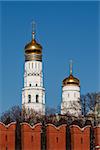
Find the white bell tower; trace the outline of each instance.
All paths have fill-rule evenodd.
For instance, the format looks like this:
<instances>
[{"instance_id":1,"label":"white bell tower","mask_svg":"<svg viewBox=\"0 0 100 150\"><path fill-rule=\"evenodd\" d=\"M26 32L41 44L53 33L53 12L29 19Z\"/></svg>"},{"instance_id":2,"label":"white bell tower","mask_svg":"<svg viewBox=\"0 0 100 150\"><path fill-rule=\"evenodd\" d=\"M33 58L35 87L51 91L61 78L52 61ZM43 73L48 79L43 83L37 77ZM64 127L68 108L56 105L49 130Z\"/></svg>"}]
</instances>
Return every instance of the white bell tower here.
<instances>
[{"instance_id":1,"label":"white bell tower","mask_svg":"<svg viewBox=\"0 0 100 150\"><path fill-rule=\"evenodd\" d=\"M41 113L43 116L45 113L45 89L43 85L43 80L42 63L42 46L36 42L35 37L35 25L36 24L32 23L32 38L31 42L26 45L25 48L25 62L24 79L24 86L22 90L22 108L24 108L29 111L32 109L33 111Z\"/></svg>"},{"instance_id":2,"label":"white bell tower","mask_svg":"<svg viewBox=\"0 0 100 150\"><path fill-rule=\"evenodd\" d=\"M80 114L81 116L81 111L80 96L80 81L72 75L72 61L70 64L70 73L69 77L68 77L63 80L62 91L62 95L61 110L61 114L68 114L73 116L77 116L77 118Z\"/></svg>"}]
</instances>

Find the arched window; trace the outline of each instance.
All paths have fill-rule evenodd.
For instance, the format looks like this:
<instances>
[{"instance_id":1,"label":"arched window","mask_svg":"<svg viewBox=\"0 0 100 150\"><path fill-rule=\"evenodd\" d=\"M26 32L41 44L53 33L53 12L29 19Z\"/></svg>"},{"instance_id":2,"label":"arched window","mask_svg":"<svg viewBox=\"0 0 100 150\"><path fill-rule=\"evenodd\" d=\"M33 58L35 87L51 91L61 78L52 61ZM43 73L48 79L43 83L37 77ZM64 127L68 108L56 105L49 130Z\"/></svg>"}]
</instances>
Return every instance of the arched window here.
<instances>
[{"instance_id":1,"label":"arched window","mask_svg":"<svg viewBox=\"0 0 100 150\"><path fill-rule=\"evenodd\" d=\"M39 95L36 95L36 103L40 102L39 101Z\"/></svg>"},{"instance_id":2,"label":"arched window","mask_svg":"<svg viewBox=\"0 0 100 150\"><path fill-rule=\"evenodd\" d=\"M29 64L29 70L30 68L30 62Z\"/></svg>"},{"instance_id":3,"label":"arched window","mask_svg":"<svg viewBox=\"0 0 100 150\"><path fill-rule=\"evenodd\" d=\"M28 95L28 103L32 102L31 101L31 95Z\"/></svg>"},{"instance_id":4,"label":"arched window","mask_svg":"<svg viewBox=\"0 0 100 150\"><path fill-rule=\"evenodd\" d=\"M32 69L33 67L33 62L32 64Z\"/></svg>"},{"instance_id":5,"label":"arched window","mask_svg":"<svg viewBox=\"0 0 100 150\"><path fill-rule=\"evenodd\" d=\"M28 85L31 87L31 84Z\"/></svg>"},{"instance_id":6,"label":"arched window","mask_svg":"<svg viewBox=\"0 0 100 150\"><path fill-rule=\"evenodd\" d=\"M37 87L37 84L36 85Z\"/></svg>"},{"instance_id":7,"label":"arched window","mask_svg":"<svg viewBox=\"0 0 100 150\"><path fill-rule=\"evenodd\" d=\"M69 98L69 94L68 92L68 96Z\"/></svg>"}]
</instances>

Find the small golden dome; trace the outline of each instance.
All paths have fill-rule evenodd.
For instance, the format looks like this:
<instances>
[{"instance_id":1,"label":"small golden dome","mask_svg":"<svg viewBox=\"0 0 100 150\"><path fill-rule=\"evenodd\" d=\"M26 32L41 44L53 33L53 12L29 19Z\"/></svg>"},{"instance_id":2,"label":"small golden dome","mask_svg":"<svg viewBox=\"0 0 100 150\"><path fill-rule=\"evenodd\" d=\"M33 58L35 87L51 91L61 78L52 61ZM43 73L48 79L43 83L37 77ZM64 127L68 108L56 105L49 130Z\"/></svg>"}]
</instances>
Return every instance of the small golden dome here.
<instances>
[{"instance_id":1,"label":"small golden dome","mask_svg":"<svg viewBox=\"0 0 100 150\"><path fill-rule=\"evenodd\" d=\"M39 54L43 53L42 52L42 46L41 45L37 43L35 39L31 39L33 40L25 46L25 53L28 54L34 53Z\"/></svg>"},{"instance_id":2,"label":"small golden dome","mask_svg":"<svg viewBox=\"0 0 100 150\"><path fill-rule=\"evenodd\" d=\"M69 77L65 78L63 81L63 86L70 85L75 85L80 86L80 82L79 79L75 78L72 74L72 59L70 62L70 73Z\"/></svg>"},{"instance_id":3,"label":"small golden dome","mask_svg":"<svg viewBox=\"0 0 100 150\"><path fill-rule=\"evenodd\" d=\"M80 81L71 74L70 75L69 77L64 79L63 82L63 86L70 85L76 85L80 86Z\"/></svg>"}]
</instances>

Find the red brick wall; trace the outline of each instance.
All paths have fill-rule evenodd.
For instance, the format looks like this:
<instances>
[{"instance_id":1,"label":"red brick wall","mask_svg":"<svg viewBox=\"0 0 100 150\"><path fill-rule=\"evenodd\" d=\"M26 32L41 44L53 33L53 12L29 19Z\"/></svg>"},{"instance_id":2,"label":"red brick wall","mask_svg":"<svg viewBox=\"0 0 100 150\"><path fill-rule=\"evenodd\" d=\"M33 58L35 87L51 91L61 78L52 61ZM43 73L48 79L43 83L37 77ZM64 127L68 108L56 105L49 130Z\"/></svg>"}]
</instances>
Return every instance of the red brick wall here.
<instances>
[{"instance_id":1,"label":"red brick wall","mask_svg":"<svg viewBox=\"0 0 100 150\"><path fill-rule=\"evenodd\" d=\"M33 126L33 127L26 123L22 123L24 124L21 124L21 138L22 150L41 150L41 127L42 125L40 123ZM67 141L66 136L66 125L64 125L64 124L58 127L57 127L52 124L48 124L46 127L46 150L66 150ZM70 126L71 138L71 150L90 150L90 126L85 126L84 128L80 128L80 127L76 125L72 125ZM6 126L2 123L0 123L0 150L15 150L15 137L16 123L12 123ZM100 126L94 127L95 146L96 150L100 150Z\"/></svg>"},{"instance_id":2,"label":"red brick wall","mask_svg":"<svg viewBox=\"0 0 100 150\"><path fill-rule=\"evenodd\" d=\"M66 150L66 125L62 125L58 127L55 126L51 124L48 124L46 128L46 140L47 144L46 142L47 148L47 150Z\"/></svg>"},{"instance_id":3,"label":"red brick wall","mask_svg":"<svg viewBox=\"0 0 100 150\"><path fill-rule=\"evenodd\" d=\"M11 123L6 126L2 123L0 123L0 150L7 150L5 149L10 150L15 150L15 133L16 123Z\"/></svg>"},{"instance_id":4,"label":"red brick wall","mask_svg":"<svg viewBox=\"0 0 100 150\"><path fill-rule=\"evenodd\" d=\"M86 126L86 127L81 129L80 127L76 125L72 125L71 127L70 125L71 139L71 150L84 150L82 149L86 150L90 150L90 126Z\"/></svg>"},{"instance_id":5,"label":"red brick wall","mask_svg":"<svg viewBox=\"0 0 100 150\"><path fill-rule=\"evenodd\" d=\"M94 131L95 143L95 148L96 150L100 150L100 126L96 126L98 127L94 127Z\"/></svg>"},{"instance_id":6,"label":"red brick wall","mask_svg":"<svg viewBox=\"0 0 100 150\"><path fill-rule=\"evenodd\" d=\"M85 150L90 150L90 126L89 125L81 129L84 131L82 131L83 135L82 133L83 137L83 145L82 145Z\"/></svg>"},{"instance_id":7,"label":"red brick wall","mask_svg":"<svg viewBox=\"0 0 100 150\"><path fill-rule=\"evenodd\" d=\"M22 146L22 150L41 150L41 124L39 123L33 126L33 127L26 123L22 123L21 126L21 138Z\"/></svg>"}]
</instances>

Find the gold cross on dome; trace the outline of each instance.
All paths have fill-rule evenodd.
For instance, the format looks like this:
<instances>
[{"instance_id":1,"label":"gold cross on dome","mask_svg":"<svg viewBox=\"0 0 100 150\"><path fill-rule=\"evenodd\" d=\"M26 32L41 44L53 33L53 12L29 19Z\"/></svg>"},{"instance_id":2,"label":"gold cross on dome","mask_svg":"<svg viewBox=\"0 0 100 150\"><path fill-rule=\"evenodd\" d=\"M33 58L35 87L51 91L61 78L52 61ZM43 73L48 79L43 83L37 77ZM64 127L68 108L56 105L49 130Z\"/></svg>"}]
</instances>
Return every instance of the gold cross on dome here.
<instances>
[{"instance_id":1,"label":"gold cross on dome","mask_svg":"<svg viewBox=\"0 0 100 150\"><path fill-rule=\"evenodd\" d=\"M73 65L73 61L71 59L70 61L70 75L72 75Z\"/></svg>"},{"instance_id":2,"label":"gold cross on dome","mask_svg":"<svg viewBox=\"0 0 100 150\"><path fill-rule=\"evenodd\" d=\"M35 37L36 25L35 21L32 21L32 39L36 38Z\"/></svg>"}]
</instances>

